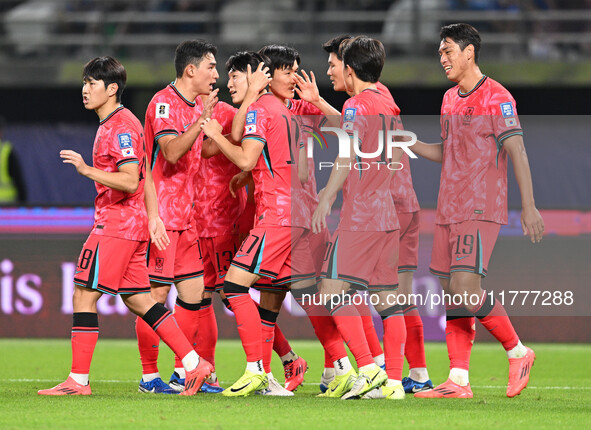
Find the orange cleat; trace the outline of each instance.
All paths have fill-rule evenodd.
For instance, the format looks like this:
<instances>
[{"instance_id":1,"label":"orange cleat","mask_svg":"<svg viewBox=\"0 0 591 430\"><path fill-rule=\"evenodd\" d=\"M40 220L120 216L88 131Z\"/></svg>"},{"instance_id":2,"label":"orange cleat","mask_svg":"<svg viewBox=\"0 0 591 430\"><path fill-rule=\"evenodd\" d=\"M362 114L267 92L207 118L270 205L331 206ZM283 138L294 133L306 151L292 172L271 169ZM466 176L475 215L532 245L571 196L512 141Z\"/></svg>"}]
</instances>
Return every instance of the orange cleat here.
<instances>
[{"instance_id":1,"label":"orange cleat","mask_svg":"<svg viewBox=\"0 0 591 430\"><path fill-rule=\"evenodd\" d=\"M414 397L419 398L473 398L473 394L469 384L466 386L461 386L448 379L447 381L439 385L431 390L419 392L414 394Z\"/></svg>"},{"instance_id":2,"label":"orange cleat","mask_svg":"<svg viewBox=\"0 0 591 430\"><path fill-rule=\"evenodd\" d=\"M209 362L202 358L201 357L197 366L194 370L190 371L186 371L184 390L179 394L182 396L190 396L196 394L201 388L206 378L208 378L214 370L213 366Z\"/></svg>"},{"instance_id":3,"label":"orange cleat","mask_svg":"<svg viewBox=\"0 0 591 430\"><path fill-rule=\"evenodd\" d=\"M293 392L303 383L304 379L304 374L307 370L307 362L303 358L299 357L296 360L290 361L285 364L284 363L285 384L285 389Z\"/></svg>"},{"instance_id":4,"label":"orange cleat","mask_svg":"<svg viewBox=\"0 0 591 430\"><path fill-rule=\"evenodd\" d=\"M78 384L75 380L70 377L68 377L65 382L61 383L56 386L52 388L38 391L38 395L50 395L54 396L75 395L92 395L90 385L82 385Z\"/></svg>"},{"instance_id":5,"label":"orange cleat","mask_svg":"<svg viewBox=\"0 0 591 430\"><path fill-rule=\"evenodd\" d=\"M527 386L529 379L531 368L532 368L536 357L534 351L530 348L526 347L527 352L525 356L520 358L509 358L509 379L506 394L509 397L514 397L520 394L523 389Z\"/></svg>"}]
</instances>

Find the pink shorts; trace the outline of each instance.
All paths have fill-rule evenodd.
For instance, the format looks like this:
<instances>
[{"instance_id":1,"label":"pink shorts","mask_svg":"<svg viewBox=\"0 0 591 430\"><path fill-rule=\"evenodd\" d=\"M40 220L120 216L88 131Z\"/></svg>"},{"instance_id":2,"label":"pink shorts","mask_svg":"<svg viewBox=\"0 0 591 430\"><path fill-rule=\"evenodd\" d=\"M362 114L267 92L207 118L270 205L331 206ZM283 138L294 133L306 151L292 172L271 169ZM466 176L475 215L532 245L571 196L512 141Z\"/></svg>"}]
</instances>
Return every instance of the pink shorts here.
<instances>
[{"instance_id":1,"label":"pink shorts","mask_svg":"<svg viewBox=\"0 0 591 430\"><path fill-rule=\"evenodd\" d=\"M240 244L238 234L227 235L214 237L203 237L199 239L203 259L205 291L208 292L220 291L223 287L225 275Z\"/></svg>"},{"instance_id":2,"label":"pink shorts","mask_svg":"<svg viewBox=\"0 0 591 430\"><path fill-rule=\"evenodd\" d=\"M165 251L159 251L156 247L150 244L148 254L148 268L150 281L165 284L174 283L189 279L196 278L203 276L203 265L198 235L195 229L191 228L192 229L179 231L173 230L166 230L171 242Z\"/></svg>"},{"instance_id":3,"label":"pink shorts","mask_svg":"<svg viewBox=\"0 0 591 430\"><path fill-rule=\"evenodd\" d=\"M411 213L399 213L398 216L401 228L400 231L399 256L398 265L398 273L405 272L412 272L416 271L418 263L419 228L420 224L420 220L419 211Z\"/></svg>"}]
</instances>

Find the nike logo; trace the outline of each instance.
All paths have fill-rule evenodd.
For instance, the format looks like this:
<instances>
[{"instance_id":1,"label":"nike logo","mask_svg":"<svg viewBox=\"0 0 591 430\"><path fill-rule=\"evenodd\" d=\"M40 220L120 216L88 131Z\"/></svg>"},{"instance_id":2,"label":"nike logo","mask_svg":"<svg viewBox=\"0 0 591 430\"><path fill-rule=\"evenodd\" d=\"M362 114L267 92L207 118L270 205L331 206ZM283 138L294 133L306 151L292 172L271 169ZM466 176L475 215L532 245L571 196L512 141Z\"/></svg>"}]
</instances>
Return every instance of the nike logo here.
<instances>
[{"instance_id":1,"label":"nike logo","mask_svg":"<svg viewBox=\"0 0 591 430\"><path fill-rule=\"evenodd\" d=\"M237 254L234 256L238 258L247 256L249 254Z\"/></svg>"},{"instance_id":2,"label":"nike logo","mask_svg":"<svg viewBox=\"0 0 591 430\"><path fill-rule=\"evenodd\" d=\"M462 260L463 259L468 257L470 256L464 256L462 257L456 257L456 261Z\"/></svg>"},{"instance_id":3,"label":"nike logo","mask_svg":"<svg viewBox=\"0 0 591 430\"><path fill-rule=\"evenodd\" d=\"M217 276L220 278L218 279L223 279L226 275L227 274L221 274Z\"/></svg>"},{"instance_id":4,"label":"nike logo","mask_svg":"<svg viewBox=\"0 0 591 430\"><path fill-rule=\"evenodd\" d=\"M232 388L230 388L230 391L233 392L238 392L244 389L250 385L252 383L250 382L245 385L241 387L236 389Z\"/></svg>"},{"instance_id":5,"label":"nike logo","mask_svg":"<svg viewBox=\"0 0 591 430\"><path fill-rule=\"evenodd\" d=\"M82 270L76 270L75 273L76 274L83 272Z\"/></svg>"},{"instance_id":6,"label":"nike logo","mask_svg":"<svg viewBox=\"0 0 591 430\"><path fill-rule=\"evenodd\" d=\"M184 125L184 127L185 129L189 127L191 124L191 123Z\"/></svg>"}]
</instances>

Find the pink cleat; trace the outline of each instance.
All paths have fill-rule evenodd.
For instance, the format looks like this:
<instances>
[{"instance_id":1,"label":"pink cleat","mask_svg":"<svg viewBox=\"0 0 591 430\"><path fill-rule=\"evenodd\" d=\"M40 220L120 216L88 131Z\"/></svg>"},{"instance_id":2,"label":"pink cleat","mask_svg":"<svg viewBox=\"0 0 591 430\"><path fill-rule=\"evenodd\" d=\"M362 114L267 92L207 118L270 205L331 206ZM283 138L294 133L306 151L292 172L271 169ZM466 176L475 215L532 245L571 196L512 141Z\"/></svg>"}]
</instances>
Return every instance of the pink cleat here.
<instances>
[{"instance_id":1,"label":"pink cleat","mask_svg":"<svg viewBox=\"0 0 591 430\"><path fill-rule=\"evenodd\" d=\"M509 358L509 379L506 394L509 397L514 397L520 394L523 389L527 386L529 379L531 368L532 368L536 357L534 351L530 348L526 347L527 352L525 356L520 358Z\"/></svg>"},{"instance_id":2,"label":"pink cleat","mask_svg":"<svg viewBox=\"0 0 591 430\"><path fill-rule=\"evenodd\" d=\"M66 381L52 388L38 391L38 395L50 395L54 396L73 395L92 395L90 385L82 385L78 384L75 380L70 377L68 377Z\"/></svg>"},{"instance_id":3,"label":"pink cleat","mask_svg":"<svg viewBox=\"0 0 591 430\"><path fill-rule=\"evenodd\" d=\"M284 363L285 384L285 389L293 392L303 383L304 379L304 374L307 370L307 362L303 358L299 357L296 360L290 361L285 364Z\"/></svg>"},{"instance_id":4,"label":"pink cleat","mask_svg":"<svg viewBox=\"0 0 591 430\"><path fill-rule=\"evenodd\" d=\"M469 384L466 386L461 386L448 379L447 381L439 385L431 390L414 393L414 397L419 398L473 398L473 394Z\"/></svg>"},{"instance_id":5,"label":"pink cleat","mask_svg":"<svg viewBox=\"0 0 591 430\"><path fill-rule=\"evenodd\" d=\"M200 358L199 363L195 369L191 371L186 371L184 390L179 394L182 396L190 396L196 394L201 388L206 378L208 378L214 370L213 366L209 362L202 358Z\"/></svg>"}]
</instances>

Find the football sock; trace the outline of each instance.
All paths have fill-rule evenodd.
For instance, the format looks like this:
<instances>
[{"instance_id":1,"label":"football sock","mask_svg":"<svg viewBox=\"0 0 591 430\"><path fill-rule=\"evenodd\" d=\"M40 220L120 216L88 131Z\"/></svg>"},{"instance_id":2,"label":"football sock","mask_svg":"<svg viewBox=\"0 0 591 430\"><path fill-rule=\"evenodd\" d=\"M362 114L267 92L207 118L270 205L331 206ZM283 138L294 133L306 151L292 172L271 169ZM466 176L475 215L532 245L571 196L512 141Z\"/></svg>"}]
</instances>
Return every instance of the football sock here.
<instances>
[{"instance_id":1,"label":"football sock","mask_svg":"<svg viewBox=\"0 0 591 430\"><path fill-rule=\"evenodd\" d=\"M149 382L157 378L160 378L160 374L157 372L157 373L144 374L143 373L142 378L144 382Z\"/></svg>"},{"instance_id":2,"label":"football sock","mask_svg":"<svg viewBox=\"0 0 591 430\"><path fill-rule=\"evenodd\" d=\"M404 355L406 335L405 319L400 305L396 305L379 312L384 326L384 331L385 369L389 379L396 380L401 380L404 361Z\"/></svg>"},{"instance_id":3,"label":"football sock","mask_svg":"<svg viewBox=\"0 0 591 430\"><path fill-rule=\"evenodd\" d=\"M409 369L409 378L413 379L414 381L421 382L425 382L430 379L428 373L427 368L411 368L413 369Z\"/></svg>"},{"instance_id":4,"label":"football sock","mask_svg":"<svg viewBox=\"0 0 591 430\"><path fill-rule=\"evenodd\" d=\"M424 342L423 323L415 304L407 307L403 310L406 330L405 356L410 368L427 368L424 347Z\"/></svg>"},{"instance_id":5,"label":"football sock","mask_svg":"<svg viewBox=\"0 0 591 430\"><path fill-rule=\"evenodd\" d=\"M230 311L232 311L232 308L228 299L227 298L223 298L225 299L222 299L222 301L226 308Z\"/></svg>"},{"instance_id":6,"label":"football sock","mask_svg":"<svg viewBox=\"0 0 591 430\"><path fill-rule=\"evenodd\" d=\"M179 376L182 380L183 379L186 377L186 373L184 367L175 367L174 370Z\"/></svg>"},{"instance_id":7,"label":"football sock","mask_svg":"<svg viewBox=\"0 0 591 430\"><path fill-rule=\"evenodd\" d=\"M525 356L527 352L527 350L523 344L519 341L518 340L518 344L513 348L507 351L507 354L508 358L521 358Z\"/></svg>"},{"instance_id":8,"label":"football sock","mask_svg":"<svg viewBox=\"0 0 591 430\"><path fill-rule=\"evenodd\" d=\"M449 378L450 380L458 385L463 386L465 386L469 384L469 374L468 370L459 368L452 368L450 369Z\"/></svg>"},{"instance_id":9,"label":"football sock","mask_svg":"<svg viewBox=\"0 0 591 430\"><path fill-rule=\"evenodd\" d=\"M247 362L246 370L258 374L262 374L264 373L264 369L262 360L256 360L258 361L251 362Z\"/></svg>"},{"instance_id":10,"label":"football sock","mask_svg":"<svg viewBox=\"0 0 591 430\"><path fill-rule=\"evenodd\" d=\"M463 308L448 308L446 310L446 341L450 363L450 368L456 368L468 370L469 366L471 351L475 337L475 319L470 312Z\"/></svg>"},{"instance_id":11,"label":"football sock","mask_svg":"<svg viewBox=\"0 0 591 430\"><path fill-rule=\"evenodd\" d=\"M486 291L483 290L481 300L479 304L476 308L472 309L472 313L477 317L485 328L502 344L507 352L513 349L519 344L519 338L503 306L497 301L487 295Z\"/></svg>"},{"instance_id":12,"label":"football sock","mask_svg":"<svg viewBox=\"0 0 591 430\"><path fill-rule=\"evenodd\" d=\"M293 352L291 347L288 341L285 337L280 328L278 324L276 324L275 329L273 345L273 349L277 354L278 356L282 357L291 353L295 355ZM294 359L297 359L297 355L296 355Z\"/></svg>"},{"instance_id":13,"label":"football sock","mask_svg":"<svg viewBox=\"0 0 591 430\"><path fill-rule=\"evenodd\" d=\"M238 332L246 355L247 362L254 363L261 361L261 367L263 357L262 338L261 321L257 307L249 294L249 288L233 283L226 280L224 283L224 292L230 303L233 311L235 315ZM260 371L262 373L262 366Z\"/></svg>"},{"instance_id":14,"label":"football sock","mask_svg":"<svg viewBox=\"0 0 591 430\"><path fill-rule=\"evenodd\" d=\"M394 387L400 384L401 384L401 380L389 379L391 378L389 378L386 383L386 386L389 387Z\"/></svg>"},{"instance_id":15,"label":"football sock","mask_svg":"<svg viewBox=\"0 0 591 430\"><path fill-rule=\"evenodd\" d=\"M325 349L324 354L325 362L324 367L325 369L332 368L334 367L333 362L330 356ZM342 342L341 343L342 345Z\"/></svg>"},{"instance_id":16,"label":"football sock","mask_svg":"<svg viewBox=\"0 0 591 430\"><path fill-rule=\"evenodd\" d=\"M179 327L187 339L191 344L193 348L197 351L196 345L198 326L199 328L199 313L200 303L186 303L177 297L174 312L174 317ZM177 355L175 358L175 367L182 367L181 359Z\"/></svg>"},{"instance_id":17,"label":"football sock","mask_svg":"<svg viewBox=\"0 0 591 430\"><path fill-rule=\"evenodd\" d=\"M264 369L266 373L271 373L271 362L273 350L273 342L278 314L279 313L259 307L258 309L261 322L263 361Z\"/></svg>"},{"instance_id":18,"label":"football sock","mask_svg":"<svg viewBox=\"0 0 591 430\"><path fill-rule=\"evenodd\" d=\"M368 345L370 349L371 354L374 359L379 356L383 354L383 351L378 337L375 328L373 321L373 317L370 309L368 305L362 302L363 303L354 305L362 319L363 327Z\"/></svg>"},{"instance_id":19,"label":"football sock","mask_svg":"<svg viewBox=\"0 0 591 430\"><path fill-rule=\"evenodd\" d=\"M158 372L158 364L159 346L160 338L154 331L142 318L138 316L135 321L135 328L143 374L152 374Z\"/></svg>"},{"instance_id":20,"label":"football sock","mask_svg":"<svg viewBox=\"0 0 591 430\"><path fill-rule=\"evenodd\" d=\"M198 326L196 343L195 348L198 354L215 367L215 352L218 336L218 327L212 303L212 298L206 298L202 300L201 305L198 311Z\"/></svg>"},{"instance_id":21,"label":"football sock","mask_svg":"<svg viewBox=\"0 0 591 430\"><path fill-rule=\"evenodd\" d=\"M366 339L362 321L356 309L353 305L337 305L333 307L331 304L326 304L331 308L331 314L341 336L354 356L358 367L361 368L364 366L375 364Z\"/></svg>"},{"instance_id":22,"label":"football sock","mask_svg":"<svg viewBox=\"0 0 591 430\"><path fill-rule=\"evenodd\" d=\"M383 367L385 366L385 356L383 353L378 356L374 356L373 359L376 365Z\"/></svg>"},{"instance_id":23,"label":"football sock","mask_svg":"<svg viewBox=\"0 0 591 430\"><path fill-rule=\"evenodd\" d=\"M338 376L344 375L352 369L352 365L347 355L345 355L345 356L341 358L334 361L333 363L335 375Z\"/></svg>"},{"instance_id":24,"label":"football sock","mask_svg":"<svg viewBox=\"0 0 591 430\"><path fill-rule=\"evenodd\" d=\"M284 365L291 361L294 361L298 359L299 357L295 352L291 351L286 354L281 356L280 357L281 361ZM275 334L277 333L276 331Z\"/></svg>"},{"instance_id":25,"label":"football sock","mask_svg":"<svg viewBox=\"0 0 591 430\"><path fill-rule=\"evenodd\" d=\"M91 312L78 312L73 314L73 323L71 333L72 363L70 376L80 384L83 385L88 385L88 375L93 354L98 338L99 333L98 322L98 314Z\"/></svg>"}]
</instances>

